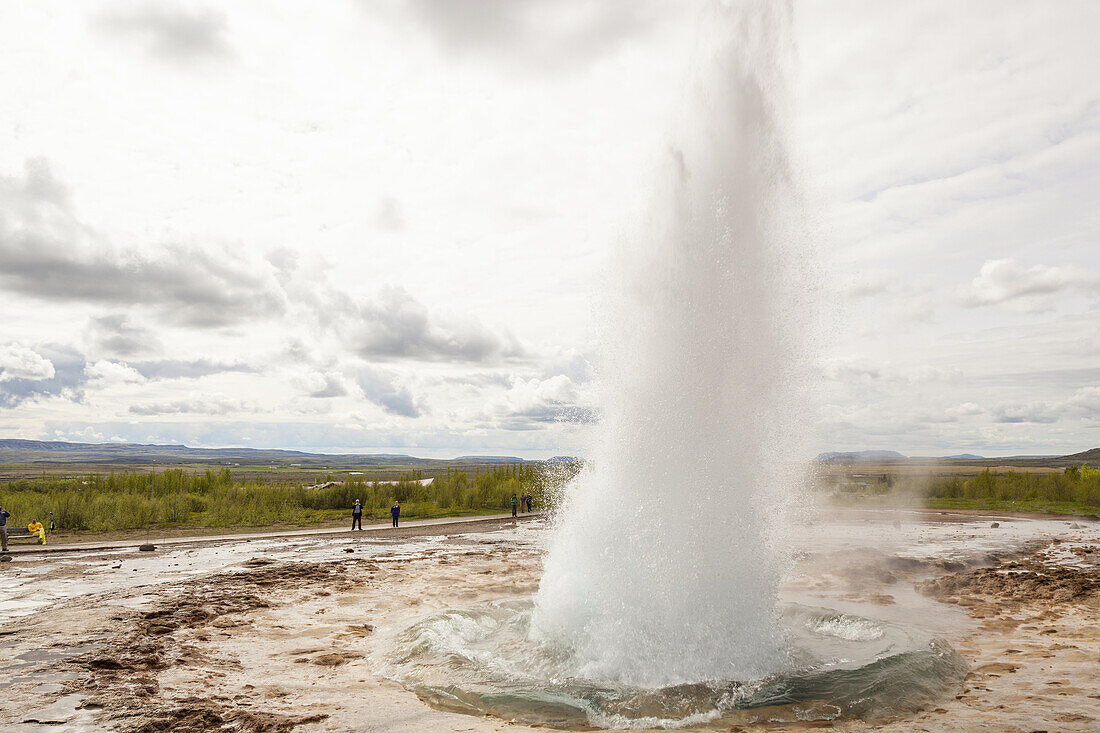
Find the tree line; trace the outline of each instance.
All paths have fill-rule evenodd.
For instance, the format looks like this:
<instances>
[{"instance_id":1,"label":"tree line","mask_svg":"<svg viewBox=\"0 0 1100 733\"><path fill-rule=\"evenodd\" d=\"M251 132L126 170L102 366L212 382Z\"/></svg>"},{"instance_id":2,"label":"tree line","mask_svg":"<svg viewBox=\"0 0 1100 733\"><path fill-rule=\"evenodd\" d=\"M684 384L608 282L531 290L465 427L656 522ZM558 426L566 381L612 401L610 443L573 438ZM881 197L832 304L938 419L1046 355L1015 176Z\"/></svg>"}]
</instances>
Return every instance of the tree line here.
<instances>
[{"instance_id":1,"label":"tree line","mask_svg":"<svg viewBox=\"0 0 1100 733\"><path fill-rule=\"evenodd\" d=\"M1084 465L1080 467L1068 467L1062 473L994 472L986 469L972 478L944 477L935 479L929 489L928 495L933 498L946 499L989 500L997 502L1027 502L1072 503L1100 508L1100 469Z\"/></svg>"}]
</instances>

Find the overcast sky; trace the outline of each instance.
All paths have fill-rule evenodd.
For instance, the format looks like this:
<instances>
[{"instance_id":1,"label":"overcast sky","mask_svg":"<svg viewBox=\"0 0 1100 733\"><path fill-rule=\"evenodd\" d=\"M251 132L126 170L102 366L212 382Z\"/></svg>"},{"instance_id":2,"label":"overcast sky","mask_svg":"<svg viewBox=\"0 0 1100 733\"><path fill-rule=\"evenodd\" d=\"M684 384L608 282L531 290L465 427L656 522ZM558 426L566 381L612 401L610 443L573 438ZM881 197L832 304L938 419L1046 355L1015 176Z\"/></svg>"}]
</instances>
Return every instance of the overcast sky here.
<instances>
[{"instance_id":1,"label":"overcast sky","mask_svg":"<svg viewBox=\"0 0 1100 733\"><path fill-rule=\"evenodd\" d=\"M313 3L42 2L0 5L0 437L454 455L478 453L537 457L581 452L598 407L593 377L599 299L610 249L633 235L651 200L682 88L697 67L698 2L640 0L356 0ZM822 450L880 448L920 455L1062 453L1100 446L1100 91L1095 42L1100 2L839 2L795 2L792 139L816 246L806 254L821 274L821 306L829 326L816 345L818 405L806 405Z\"/></svg>"}]
</instances>

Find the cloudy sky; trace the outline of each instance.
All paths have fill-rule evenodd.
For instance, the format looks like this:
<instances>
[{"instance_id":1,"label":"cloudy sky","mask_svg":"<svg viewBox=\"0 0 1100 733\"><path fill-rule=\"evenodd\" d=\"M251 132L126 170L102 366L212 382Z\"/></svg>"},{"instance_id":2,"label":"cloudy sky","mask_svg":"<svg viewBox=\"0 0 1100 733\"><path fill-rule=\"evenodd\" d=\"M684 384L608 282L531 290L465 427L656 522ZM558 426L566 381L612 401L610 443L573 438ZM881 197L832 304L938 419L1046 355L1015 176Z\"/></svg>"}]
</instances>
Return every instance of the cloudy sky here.
<instances>
[{"instance_id":1,"label":"cloudy sky","mask_svg":"<svg viewBox=\"0 0 1100 733\"><path fill-rule=\"evenodd\" d=\"M652 195L685 81L698 69L699 2L628 0L339 0L326 3L43 2L0 5L0 437L457 455L471 453L543 456L581 452L598 407L593 379L599 299L611 248L635 235ZM1100 91L1094 40L1100 5L1094 2L820 2L794 3L791 137L815 243L807 255L820 273L824 332L815 343L817 404L806 406L821 449L888 448L921 455L1059 453L1100 446Z\"/></svg>"}]
</instances>

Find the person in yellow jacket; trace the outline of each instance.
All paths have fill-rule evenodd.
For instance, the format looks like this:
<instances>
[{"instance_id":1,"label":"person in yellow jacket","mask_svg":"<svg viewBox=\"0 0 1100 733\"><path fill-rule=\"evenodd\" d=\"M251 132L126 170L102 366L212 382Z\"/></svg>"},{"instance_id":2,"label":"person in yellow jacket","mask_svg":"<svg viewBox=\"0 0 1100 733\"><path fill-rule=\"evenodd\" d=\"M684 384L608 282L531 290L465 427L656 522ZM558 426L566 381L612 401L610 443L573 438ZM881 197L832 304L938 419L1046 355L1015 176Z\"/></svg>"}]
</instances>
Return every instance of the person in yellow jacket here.
<instances>
[{"instance_id":1,"label":"person in yellow jacket","mask_svg":"<svg viewBox=\"0 0 1100 733\"><path fill-rule=\"evenodd\" d=\"M43 524L36 519L32 519L30 523L27 526L28 531L33 535L37 536L40 545L45 545L46 543L45 531Z\"/></svg>"}]
</instances>

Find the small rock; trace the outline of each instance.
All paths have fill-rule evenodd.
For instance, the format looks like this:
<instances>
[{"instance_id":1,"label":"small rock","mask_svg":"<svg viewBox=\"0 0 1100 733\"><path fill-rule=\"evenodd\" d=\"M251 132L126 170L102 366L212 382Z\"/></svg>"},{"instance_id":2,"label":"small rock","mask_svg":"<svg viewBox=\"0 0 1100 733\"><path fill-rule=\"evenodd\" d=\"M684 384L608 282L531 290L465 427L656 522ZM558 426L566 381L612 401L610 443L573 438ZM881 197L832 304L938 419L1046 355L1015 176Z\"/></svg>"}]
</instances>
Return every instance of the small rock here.
<instances>
[{"instance_id":1,"label":"small rock","mask_svg":"<svg viewBox=\"0 0 1100 733\"><path fill-rule=\"evenodd\" d=\"M345 550L343 550L347 553L353 553L355 549L351 548L345 548Z\"/></svg>"},{"instance_id":2,"label":"small rock","mask_svg":"<svg viewBox=\"0 0 1100 733\"><path fill-rule=\"evenodd\" d=\"M1000 526L998 522L994 522L989 526L992 528L997 528Z\"/></svg>"},{"instance_id":3,"label":"small rock","mask_svg":"<svg viewBox=\"0 0 1100 733\"><path fill-rule=\"evenodd\" d=\"M1075 522L1074 522L1069 525L1070 530L1071 529L1082 529L1082 526Z\"/></svg>"},{"instance_id":4,"label":"small rock","mask_svg":"<svg viewBox=\"0 0 1100 733\"><path fill-rule=\"evenodd\" d=\"M315 657L311 660L312 664L323 666L338 666L343 665L346 661L342 655L334 653L332 654L326 654Z\"/></svg>"}]
</instances>

